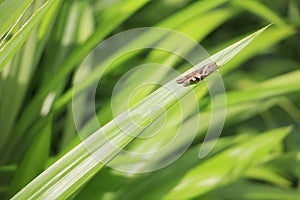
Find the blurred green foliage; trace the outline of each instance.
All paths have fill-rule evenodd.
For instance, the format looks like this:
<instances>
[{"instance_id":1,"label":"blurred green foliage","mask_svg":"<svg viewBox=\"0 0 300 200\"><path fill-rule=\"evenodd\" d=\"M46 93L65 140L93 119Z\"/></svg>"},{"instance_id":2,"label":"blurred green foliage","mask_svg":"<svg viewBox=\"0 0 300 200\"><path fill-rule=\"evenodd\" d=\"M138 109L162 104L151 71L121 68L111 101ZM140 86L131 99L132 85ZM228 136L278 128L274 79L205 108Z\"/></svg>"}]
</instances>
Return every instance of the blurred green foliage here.
<instances>
[{"instance_id":1,"label":"blurred green foliage","mask_svg":"<svg viewBox=\"0 0 300 200\"><path fill-rule=\"evenodd\" d=\"M137 0L76 0L72 1L52 0L27 1L17 0L0 0L0 74L0 199L6 199L13 196L44 171L54 176L37 180L14 197L19 199L55 197L62 199L201 199L299 199L300 157L300 137L299 133L300 119L300 67L300 39L299 35L300 19L300 2L296 0L213 0ZM89 53L100 42L120 32L139 27L158 27L171 29L187 35L202 45L209 53L213 54L270 23L274 24L240 53L219 69L227 91L226 121L221 136L212 152L202 160L197 157L210 120L210 99L204 83L200 83L194 90L198 99L201 116L196 138L191 146L178 160L166 167L153 172L138 174L130 174L88 162L89 154L83 146L77 145L81 142L73 120L72 99L75 75L82 64L90 66L91 71L86 74L82 73L80 78L88 83L92 79L89 74L97 74L97 63L93 63ZM95 102L98 119L101 126L114 119L111 106L111 96L116 83L123 75L135 66L147 63L162 63L182 72L193 66L183 59L168 52L147 49L128 53L117 59L105 71L98 86ZM168 125L155 140L136 140L125 148L133 152L145 152L158 150L172 139L181 122L187 126L195 116L194 109L185 96L183 103L188 113L182 120L175 105L168 110ZM131 106L143 99L158 87L154 84L146 87L136 95L129 94L135 86L152 77L158 81L171 79L165 74L153 71L131 81L117 97L119 104L127 107L123 101L132 95ZM160 155L143 160L129 159L122 154L112 156L112 166L146 167L165 162L180 149L180 143L171 150ZM77 173L83 177L77 181L63 182L72 166L66 166L65 158L71 163L85 165L87 170ZM89 136L96 130L90 120L90 111L82 107L81 121L82 135ZM50 181L58 194L49 194L37 191L45 191ZM79 100L88 103L90 97L82 95ZM172 45L178 41L161 39L160 42L168 42ZM148 42L158 42L151 37ZM51 170L45 171L51 165Z\"/></svg>"}]
</instances>

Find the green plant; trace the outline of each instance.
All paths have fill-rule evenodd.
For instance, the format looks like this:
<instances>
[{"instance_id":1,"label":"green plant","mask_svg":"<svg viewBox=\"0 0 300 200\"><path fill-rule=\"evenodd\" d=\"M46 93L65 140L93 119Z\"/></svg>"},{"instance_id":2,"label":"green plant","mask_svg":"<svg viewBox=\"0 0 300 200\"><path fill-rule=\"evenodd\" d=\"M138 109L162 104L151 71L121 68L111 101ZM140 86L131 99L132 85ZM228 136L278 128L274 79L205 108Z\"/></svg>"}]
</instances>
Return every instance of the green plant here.
<instances>
[{"instance_id":1,"label":"green plant","mask_svg":"<svg viewBox=\"0 0 300 200\"><path fill-rule=\"evenodd\" d=\"M88 0L84 1L35 1L5 0L0 5L1 36L0 57L1 80L0 85L0 145L1 155L0 178L0 192L2 198L40 198L44 197L80 199L88 197L92 199L193 199L298 199L299 162L298 127L300 123L299 100L299 60L295 44L299 44L297 33L299 14L297 1L251 1L247 2L222 0L210 1L137 1L133 0L112 2ZM131 136L124 137L115 126L104 126L104 135L89 136L98 129L90 118L91 111L85 108L79 108L79 129L75 128L73 120L72 98L76 93L78 102L88 102L89 96L80 92L94 82L102 72L101 87L97 89L96 102L97 119L101 125L118 120L110 107L112 90L119 78L134 66L146 63L162 63L182 72L191 67L190 63L169 52L152 49L129 52L116 59L104 70L104 63L93 63L93 57L89 52L99 43L114 34L139 26L153 26L171 29L185 34L208 47L209 53L215 53L226 88L226 122L219 141L209 140L207 144L217 144L203 160L198 158L199 147L209 126L212 107L204 82L194 87L184 88L178 96L182 99L180 103L166 91L154 84L146 86L131 97L129 106L123 103L136 86L148 80L163 84L173 79L173 88L180 88L168 71L153 70L128 80L114 98L116 109L122 111L128 108L134 115L121 117L131 134L150 134L160 127L157 122L163 120L163 110L155 110L151 117L139 115L158 102L166 109L167 120L159 135L145 140L135 139ZM169 149L159 155L142 159L128 156L109 146L105 136L115 141L121 149L142 153L156 151L171 141L179 126L183 128L185 135ZM184 143L192 139L193 130L196 134L194 142L179 159L165 168L143 174L134 174L113 170L120 168L148 169L172 160ZM111 51L112 55L130 48L134 42L145 41L149 43L163 44L177 50L173 37L158 37L150 33L125 44L122 48ZM254 40L252 35L249 40L237 43L247 32L251 32L269 23L274 23ZM94 153L101 153L103 164L99 163L86 147L93 148ZM198 121L195 106L201 111L198 129L190 128ZM194 46L185 45L180 50L187 53L192 52ZM85 64L91 71L83 72L78 68ZM233 43L239 44L224 51L219 51ZM130 120L140 123L141 127L133 126ZM84 82L75 85L75 76ZM288 12L283 18L282 7L287 8ZM222 95L216 95L214 101L222 99ZM81 137L87 137L87 142L83 143ZM244 46L248 46L236 56L235 56ZM196 104L190 101L196 97ZM294 125L293 129L285 127L290 125ZM182 114L180 106L185 106ZM41 176L32 180L42 172Z\"/></svg>"}]
</instances>

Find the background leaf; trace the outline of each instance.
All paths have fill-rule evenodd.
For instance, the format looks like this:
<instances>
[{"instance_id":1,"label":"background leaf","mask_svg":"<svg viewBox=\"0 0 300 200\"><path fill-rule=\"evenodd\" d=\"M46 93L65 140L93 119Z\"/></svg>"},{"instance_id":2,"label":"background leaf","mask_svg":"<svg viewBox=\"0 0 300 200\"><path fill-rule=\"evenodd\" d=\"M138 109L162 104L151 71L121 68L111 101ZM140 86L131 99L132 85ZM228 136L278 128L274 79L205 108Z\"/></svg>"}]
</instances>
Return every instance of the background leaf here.
<instances>
[{"instance_id":1,"label":"background leaf","mask_svg":"<svg viewBox=\"0 0 300 200\"><path fill-rule=\"evenodd\" d=\"M245 1L231 0L200 1L188 0L163 0L159 1L83 0L64 1L42 0L36 1L0 0L0 133L0 199L6 199L17 194L35 195L73 199L161 199L178 191L181 195L190 194L192 199L298 199L300 173L299 156L299 127L300 123L299 94L299 26L300 13L298 0L281 1L259 0ZM158 109L147 119L146 114L152 106L144 104L154 91L185 72L210 57L211 53L221 67L201 84L183 89L178 85L173 85L182 98L176 101L166 91L160 93L154 102L165 103L165 111ZM95 139L97 130L111 121L118 121L117 115L129 109L133 109L139 101L143 109L142 114L135 112L135 118L121 117L127 122L141 122L143 127L133 127L138 138L117 134L119 130L110 126L106 136L112 137L122 150L113 148L104 137ZM99 44L109 38L123 32L142 27L154 27L183 34L195 42L186 42L173 35L159 35L149 32L125 41L120 46L110 45L101 53L93 54L92 50ZM245 154L235 154L234 160L223 162L227 153L271 132L278 133L278 137L273 135L244 150ZM240 45L226 50L226 55L219 52L269 24L272 24L250 43L243 43L244 48L241 52ZM211 178L228 169L238 169L216 181L203 184L202 168L210 163L216 164L205 171ZM216 79L222 77L219 87L224 84L227 96L212 94ZM101 78L95 90L95 98L85 90L98 81L101 72ZM156 48L144 48L125 52L135 45L152 45ZM89 152L96 152L105 163L99 164ZM210 135L218 128L222 128L222 134L217 138ZM183 181L192 185L185 190L177 187ZM212 150L205 158L199 159L200 152ZM226 100L226 121L222 120L224 104ZM262 146L258 144L268 143L269 139L277 144ZM81 105L76 112L72 106L74 102ZM202 45L204 51L199 52L197 43ZM169 52L157 47L168 46ZM110 59L110 65L104 65ZM188 175L193 174L198 180ZM96 149L85 149L90 146ZM84 65L86 70L80 70Z\"/></svg>"}]
</instances>

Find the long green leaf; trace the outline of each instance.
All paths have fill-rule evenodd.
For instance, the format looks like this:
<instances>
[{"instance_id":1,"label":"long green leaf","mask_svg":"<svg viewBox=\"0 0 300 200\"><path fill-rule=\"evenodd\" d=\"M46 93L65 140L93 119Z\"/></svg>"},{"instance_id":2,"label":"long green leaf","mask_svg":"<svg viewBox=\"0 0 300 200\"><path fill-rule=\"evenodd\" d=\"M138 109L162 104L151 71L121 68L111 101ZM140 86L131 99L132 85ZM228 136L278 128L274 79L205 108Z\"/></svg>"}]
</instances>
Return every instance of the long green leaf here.
<instances>
[{"instance_id":1,"label":"long green leaf","mask_svg":"<svg viewBox=\"0 0 300 200\"><path fill-rule=\"evenodd\" d=\"M147 0L139 1L132 0L128 1L123 1L119 3L125 7L129 6L130 8L120 16L119 13L114 12L114 15L108 11L105 12L106 20L109 21L108 26L103 25L104 27L101 26L97 28L91 37L82 45L81 45L74 50L71 55L66 58L64 62L55 76L50 78L48 84L44 87L39 90L41 90L35 98L33 98L22 113L15 128L16 135L12 138L8 147L6 148L5 155L3 155L3 160L7 160L14 153L14 149L21 143L23 143L24 137L29 128L40 116L41 108L44 101L48 94L57 87L67 74L71 72L75 68L78 63L80 63L93 47L98 43L111 31L126 19L130 16L143 5L148 2ZM113 23L110 22L113 21Z\"/></svg>"},{"instance_id":2,"label":"long green leaf","mask_svg":"<svg viewBox=\"0 0 300 200\"><path fill-rule=\"evenodd\" d=\"M274 148L274 146L278 145L287 134L291 128L282 128L267 132L247 141L236 147L233 147L216 156L203 164L196 167L188 172L182 179L163 199L187 199L198 196L212 190L218 186L226 184L238 178L250 167L258 163L264 155ZM220 165L220 163L224 163L224 165Z\"/></svg>"},{"instance_id":3,"label":"long green leaf","mask_svg":"<svg viewBox=\"0 0 300 200\"><path fill-rule=\"evenodd\" d=\"M175 103L177 102L177 98L182 98L188 93L192 91L192 87L186 87L176 84L175 78L166 84L123 113L90 136L51 166L38 177L31 182L12 198L14 199L23 198L46 198L55 199L60 198L64 199L71 195L77 189L89 180L91 176L98 172L105 164L109 162L124 148L148 127L153 121L158 118ZM224 64L233 57L262 32L266 28L263 28L235 44L216 54L211 58L200 63L196 67L203 67L203 63L207 63L210 59L214 59L220 64ZM149 109L155 108L151 110L151 120L149 117ZM191 69L185 73L189 73L195 69ZM162 109L157 109L157 105L160 105ZM131 134L130 135L124 134L124 131ZM133 119L135 123L131 123ZM174 93L177 95L170 95Z\"/></svg>"},{"instance_id":4,"label":"long green leaf","mask_svg":"<svg viewBox=\"0 0 300 200\"><path fill-rule=\"evenodd\" d=\"M37 61L40 57L41 51L37 49L43 47L42 43L40 47L41 38L38 38L38 30L34 30L30 35L27 40L14 57L9 64L3 73L5 74L2 78L0 87L2 96L0 102L0 124L2 136L0 143L1 147L5 146L9 139L12 134L10 132L15 122L16 117L19 112L25 96L31 82L31 79L36 70ZM31 14L43 4L42 0L41 2L34 2L31 7L27 12L27 16ZM12 107L8 107L9 104L15 105ZM46 15L48 17L52 17L52 15L48 16L48 12ZM47 40L47 37L44 37L43 40ZM51 20L47 20L48 23ZM10 91L14 91L13 93Z\"/></svg>"},{"instance_id":5,"label":"long green leaf","mask_svg":"<svg viewBox=\"0 0 300 200\"><path fill-rule=\"evenodd\" d=\"M13 138L6 152L7 156L4 157L9 157L13 150L22 140L24 135L35 119L36 120L39 116L39 112L40 114L42 104L49 93L56 88L63 79L75 68L78 63L80 63L93 47L102 40L108 34L122 22L148 2L147 0L139 1L131 0L129 1L124 1L120 2L117 11L112 13L108 10L104 12L106 24L98 27L93 34L84 44L77 47L68 58L66 58L56 75L49 80L49 84L45 85L38 94L26 107L22 113L20 119L16 125L15 131L19 134ZM122 16L119 14L123 10Z\"/></svg>"},{"instance_id":6,"label":"long green leaf","mask_svg":"<svg viewBox=\"0 0 300 200\"><path fill-rule=\"evenodd\" d=\"M18 20L30 5L31 4L33 0L10 0L8 1L4 1L4 2L0 4L0 25L1 23L0 30L0 38L2 38L5 33L8 32L9 28L13 26ZM1 40L0 42L1 44Z\"/></svg>"},{"instance_id":7,"label":"long green leaf","mask_svg":"<svg viewBox=\"0 0 300 200\"><path fill-rule=\"evenodd\" d=\"M234 182L234 183L216 190L208 194L203 197L201 197L201 199L206 200L217 199L222 198L234 200L298 200L300 195L300 194L299 190L291 189L286 189L265 184L261 183L255 183L251 182L248 180L239 180L241 181Z\"/></svg>"},{"instance_id":8,"label":"long green leaf","mask_svg":"<svg viewBox=\"0 0 300 200\"><path fill-rule=\"evenodd\" d=\"M50 150L51 138L51 125L52 121L50 119L47 124L45 126L38 130L39 134L34 140L23 160L19 166L17 171L14 177L14 179L11 185L9 193L9 197L13 195L43 171L46 165L46 162L48 158Z\"/></svg>"},{"instance_id":9,"label":"long green leaf","mask_svg":"<svg viewBox=\"0 0 300 200\"><path fill-rule=\"evenodd\" d=\"M213 149L208 156L203 159L199 160L198 155L199 147L197 146L192 147L180 158L170 165L160 170L155 171L151 173L147 173L140 176L135 176L134 178L123 180L123 182L113 182L109 188L105 187L100 187L105 196L105 192L109 192L116 191L111 195L112 199L120 199L124 200L139 199L140 197L144 197L148 199L159 199L171 189L190 169L195 167L201 163L206 161L210 159L214 156L225 150L230 147L239 143L244 140L250 137L247 135L238 135L240 136L226 137L220 138L217 142ZM86 195L96 188L98 193L99 193L100 188L96 187L103 178L103 173L102 176L99 172L100 175L87 184L90 185L96 185L93 187L85 187L75 199L79 199ZM134 167L136 161L130 158L124 158L121 164L128 163L128 165L134 164L131 166ZM112 169L110 174L120 174L120 172ZM215 140L212 140L211 143L215 143ZM122 176L123 179L127 177ZM106 175L111 176L113 175Z\"/></svg>"},{"instance_id":10,"label":"long green leaf","mask_svg":"<svg viewBox=\"0 0 300 200\"><path fill-rule=\"evenodd\" d=\"M277 25L286 26L286 23L274 12L266 6L261 2L256 0L248 1L243 1L235 0L231 2L232 4L240 7L251 12L252 12L258 16L260 16L264 18L270 22L275 24Z\"/></svg>"},{"instance_id":11,"label":"long green leaf","mask_svg":"<svg viewBox=\"0 0 300 200\"><path fill-rule=\"evenodd\" d=\"M4 67L18 50L38 25L40 23L44 16L52 6L59 3L59 1L54 1L49 0L40 7L29 19L22 28L19 29L16 34L14 34L12 38L0 49L0 70L1 72Z\"/></svg>"}]
</instances>

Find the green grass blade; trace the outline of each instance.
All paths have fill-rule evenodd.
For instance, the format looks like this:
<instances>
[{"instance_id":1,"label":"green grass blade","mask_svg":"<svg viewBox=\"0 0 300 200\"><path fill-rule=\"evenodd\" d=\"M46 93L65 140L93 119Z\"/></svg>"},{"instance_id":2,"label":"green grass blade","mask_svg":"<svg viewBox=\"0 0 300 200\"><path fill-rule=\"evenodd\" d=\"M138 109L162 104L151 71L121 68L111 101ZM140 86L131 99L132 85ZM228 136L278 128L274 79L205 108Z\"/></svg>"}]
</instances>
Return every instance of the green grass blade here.
<instances>
[{"instance_id":1,"label":"green grass blade","mask_svg":"<svg viewBox=\"0 0 300 200\"><path fill-rule=\"evenodd\" d=\"M47 124L40 130L39 131L39 136L35 137L33 142L23 159L23 160L19 166L17 171L12 182L9 193L9 197L10 197L31 181L34 178L40 174L44 169L46 165L50 151L51 137L51 126L52 121L50 119Z\"/></svg>"},{"instance_id":2,"label":"green grass blade","mask_svg":"<svg viewBox=\"0 0 300 200\"><path fill-rule=\"evenodd\" d=\"M182 32L190 36L197 41L200 41L206 36L213 30L225 21L232 17L237 13L229 9L220 9L220 10L203 15L200 19L192 19L186 24L176 27L178 31ZM160 82L166 79L168 75L168 71L163 73L161 69L160 71L153 71L146 73L141 74L135 78L134 82L132 81L130 85L126 85L123 90L118 92L118 94L113 98L122 100L127 98L127 94L134 89L137 85L141 84L146 80L151 80L151 82ZM172 62L167 62L170 60L165 54L161 55L161 52L152 51L144 63L161 62L170 66L174 65L180 58L177 57L172 60ZM54 112L64 106L71 101L73 93L73 89L71 89L68 91L54 103L53 110ZM132 102L134 104L138 100L142 99L151 92L152 92L155 86L150 86L142 90L144 95L140 95L136 100ZM99 115L103 115L107 116L111 115L110 105L103 107ZM166 45L174 46L173 38L169 37L159 43ZM195 26L198 26L210 22L210 26L202 29L201 31L195 31L193 30ZM182 47L182 51L187 52L191 51L194 46L186 46ZM105 71L113 70L117 67L122 66L122 63L117 63ZM131 54L127 56L123 56L125 60L133 56ZM86 81L89 79L87 77Z\"/></svg>"},{"instance_id":3,"label":"green grass blade","mask_svg":"<svg viewBox=\"0 0 300 200\"><path fill-rule=\"evenodd\" d=\"M117 11L112 13L109 10L105 11L105 17L107 26L103 25L104 27L100 26L96 29L92 36L83 44L74 49L72 53L65 60L62 64L59 71L51 79L45 87L41 88L40 93L27 105L22 114L16 126L15 131L18 132L18 136L13 138L13 140L8 148L7 154L13 153L9 151L14 148L20 142L22 142L22 138L27 130L32 124L32 122L38 118L41 108L43 102L47 95L53 90L57 88L61 81L65 80L65 77L71 73L72 71L96 45L115 28L146 3L148 2L147 0L139 1L132 0L128 1L122 1L118 7ZM123 10L122 16L119 14ZM125 11L122 9L127 8Z\"/></svg>"},{"instance_id":4,"label":"green grass blade","mask_svg":"<svg viewBox=\"0 0 300 200\"><path fill-rule=\"evenodd\" d=\"M257 39L252 42L254 43L249 44L245 50L240 52L239 56L235 57L227 63L225 68L221 69L222 73L228 73L239 66L244 62L261 52L265 51L281 41L291 36L296 33L295 29L292 27L277 27L271 26L262 33ZM218 50L213 50L213 52L218 51L228 45L229 44L223 44L216 48Z\"/></svg>"},{"instance_id":5,"label":"green grass blade","mask_svg":"<svg viewBox=\"0 0 300 200\"><path fill-rule=\"evenodd\" d=\"M109 162L124 148L148 127L154 120L158 118L175 103L177 102L177 98L181 98L189 92L192 91L192 87L184 87L176 83L175 78L142 100L97 131L90 136L51 166L38 177L31 182L12 198L14 199L23 198L48 198L52 199L61 198L66 198L90 179L90 177L100 170L105 164ZM238 45L234 44L226 49L226 51L222 51L213 56L213 58L218 58L218 62L224 63L234 56L247 45L259 34L265 29L262 29L237 43ZM151 110L151 118L149 117L149 108L156 108ZM159 104L162 109L156 109ZM131 135L124 134L124 131ZM195 69L190 69L188 73ZM201 62L198 67L202 66ZM135 123L131 123L133 119Z\"/></svg>"},{"instance_id":6,"label":"green grass blade","mask_svg":"<svg viewBox=\"0 0 300 200\"><path fill-rule=\"evenodd\" d=\"M253 86L253 87L231 92L227 92L227 118L229 122L238 120L238 118L243 119L249 118L279 103L279 99L268 100L279 95L285 95L291 92L299 91L299 84L297 84L297 77L299 77L298 70L290 73L261 83ZM168 113L168 121L172 121L171 125L165 124L166 128L162 130L165 134L161 134L150 140L140 142L138 141L131 145L130 150L132 152L151 152L153 148L153 144L157 144L160 143L159 147L164 146L165 142L170 141L170 132L176 132L179 122L176 121L176 117L179 113ZM208 127L210 119L210 106L204 109L208 112L201 113L201 119L203 119L199 125L198 137L202 135ZM164 153L152 157L151 162L156 162L158 163L165 159L171 153L164 150ZM146 167L149 163L137 160L129 167L138 166L141 168ZM113 165L122 165L122 160L125 160L121 154L117 158L112 161ZM181 140L182 144L189 137L187 136ZM191 121L193 121L193 117L186 121L187 125ZM130 89L124 88L126 94L130 91ZM179 147L173 145L174 151ZM271 82L275 85L266 84ZM259 106L260 110L255 109ZM98 116L101 117L101 111ZM202 98L202 102L206 100ZM124 95L123 99L125 99L125 93ZM143 77L143 74L139 75ZM197 94L200 91L196 91ZM158 146L154 147L158 149Z\"/></svg>"},{"instance_id":7,"label":"green grass blade","mask_svg":"<svg viewBox=\"0 0 300 200\"><path fill-rule=\"evenodd\" d=\"M261 83L259 83L247 88L239 90L227 92L226 94L227 100L227 104L228 106L233 105L237 105L241 103L250 102L252 102L276 97L282 95L286 95L300 90L300 85L298 84L297 84L300 74L300 70L298 70L278 76L268 80ZM206 108L210 110L210 107Z\"/></svg>"},{"instance_id":8,"label":"green grass blade","mask_svg":"<svg viewBox=\"0 0 300 200\"><path fill-rule=\"evenodd\" d=\"M2 39L4 38L2 38L5 33L9 31L9 30L18 20L30 5L31 4L33 0L11 0L7 1L4 1L4 2L0 4L0 25L1 23L0 30L0 38ZM1 40L0 43L2 42Z\"/></svg>"},{"instance_id":9,"label":"green grass blade","mask_svg":"<svg viewBox=\"0 0 300 200\"><path fill-rule=\"evenodd\" d=\"M265 184L259 183L254 183L247 180L239 180L241 181L234 182L234 183L216 190L208 194L203 197L201 197L201 199L206 200L217 199L222 198L234 200L298 200L300 195L300 194L299 190L293 189L286 189Z\"/></svg>"},{"instance_id":10,"label":"green grass blade","mask_svg":"<svg viewBox=\"0 0 300 200\"><path fill-rule=\"evenodd\" d=\"M283 138L288 134L290 128L281 128L260 135L227 150L195 168L189 171L182 179L163 199L173 199L177 198L186 199L198 196L212 190L218 186L226 184L236 179L242 175L246 169L262 160L260 159L277 145L282 142ZM224 165L220 165L220 163L224 163Z\"/></svg>"},{"instance_id":11,"label":"green grass blade","mask_svg":"<svg viewBox=\"0 0 300 200\"><path fill-rule=\"evenodd\" d=\"M38 36L39 32L35 28L43 18L43 16L48 14L46 10L54 8L59 5L59 1L55 1L54 3L44 3L41 8L39 4L33 4L34 6L38 6L39 9L33 13L33 14L23 27L11 38L0 51L0 55L3 55L2 59L9 59L16 55L11 61L3 74L6 75L2 77L1 84L2 96L0 105L1 112L0 117L0 125L2 128L2 137L0 143L0 152L7 147L12 128L27 91L32 77L36 69L38 57L41 55L40 44L41 41L39 37L44 36L42 35ZM13 104L13 108L6 106L9 104ZM4 159L4 155L1 158L1 163ZM14 93L10 92L14 90Z\"/></svg>"},{"instance_id":12,"label":"green grass blade","mask_svg":"<svg viewBox=\"0 0 300 200\"><path fill-rule=\"evenodd\" d=\"M117 191L111 195L113 199L120 199L125 200L138 199L142 196L148 199L160 199L168 191L192 168L196 167L200 162L204 162L210 159L214 156L225 150L230 147L250 137L246 135L241 135L233 137L225 137L218 139L218 140L214 148L209 154L209 155L200 161L198 158L199 147L195 146L191 148L180 158L170 165L160 170L155 171L151 173L144 174L141 176L136 176L132 179L123 180L123 183L115 182L111 184L111 191ZM88 184L99 185L99 181L103 178L103 174L97 177ZM78 197L77 195L75 199L80 199L84 193L91 192L92 188L85 187ZM136 167L133 165L137 162L130 158L124 158L123 163L129 163L130 166L132 161L132 167ZM109 174L122 174L122 172L114 170L110 170L113 171ZM100 189L104 192L109 192L110 190L105 187ZM212 140L211 143L215 143L215 140ZM98 190L100 188L93 186Z\"/></svg>"},{"instance_id":13,"label":"green grass blade","mask_svg":"<svg viewBox=\"0 0 300 200\"><path fill-rule=\"evenodd\" d=\"M277 25L285 26L286 25L285 21L280 18L277 14L266 6L261 2L256 0L248 1L244 1L234 0L236 1L232 1L232 4L240 7L261 17L266 19L268 21Z\"/></svg>"},{"instance_id":14,"label":"green grass blade","mask_svg":"<svg viewBox=\"0 0 300 200\"><path fill-rule=\"evenodd\" d=\"M270 25L269 25L265 27L247 37L239 41L221 51L216 54L212 56L212 60L214 60L218 63L217 64L221 66L225 64L230 60L238 53L247 46L249 45L252 40L258 36L267 29Z\"/></svg>"},{"instance_id":15,"label":"green grass blade","mask_svg":"<svg viewBox=\"0 0 300 200\"><path fill-rule=\"evenodd\" d=\"M188 20L191 20L201 16L204 13L208 12L208 11L213 9L224 4L225 3L229 1L227 0L217 0L208 2L200 1L199 1L192 4L186 8L177 12L173 15L162 21L157 25L158 27L171 28L173 29L179 26L186 24Z\"/></svg>"},{"instance_id":16,"label":"green grass blade","mask_svg":"<svg viewBox=\"0 0 300 200\"><path fill-rule=\"evenodd\" d=\"M259 166L249 169L245 174L245 176L248 178L252 178L252 179L264 181L279 186L283 188L289 188L292 184L290 180L288 180L288 178L281 175L277 172L271 168L267 166Z\"/></svg>"},{"instance_id":17,"label":"green grass blade","mask_svg":"<svg viewBox=\"0 0 300 200\"><path fill-rule=\"evenodd\" d=\"M29 19L25 24L25 25L18 30L16 34L14 34L12 38L0 49L0 70L1 72L4 67L27 39L34 30L38 25L40 23L44 16L50 8L54 5L59 3L59 1L51 1L49 0L40 7Z\"/></svg>"}]
</instances>

